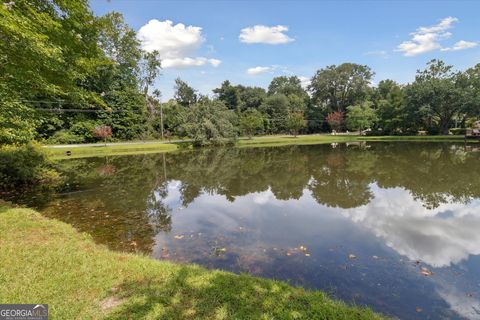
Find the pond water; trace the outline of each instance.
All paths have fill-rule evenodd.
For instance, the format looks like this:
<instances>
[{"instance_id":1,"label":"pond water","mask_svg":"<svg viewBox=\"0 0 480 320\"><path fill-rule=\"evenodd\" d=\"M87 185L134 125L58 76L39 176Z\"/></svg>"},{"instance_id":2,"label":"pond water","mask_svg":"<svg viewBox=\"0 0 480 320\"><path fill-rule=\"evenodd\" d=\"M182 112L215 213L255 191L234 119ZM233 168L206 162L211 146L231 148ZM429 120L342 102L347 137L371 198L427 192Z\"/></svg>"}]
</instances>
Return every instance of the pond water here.
<instances>
[{"instance_id":1,"label":"pond water","mask_svg":"<svg viewBox=\"0 0 480 320\"><path fill-rule=\"evenodd\" d=\"M69 180L59 193L32 193L17 200L37 209L47 216L64 221L89 234L98 242L116 250L145 253L156 259L198 263L208 268L217 268L287 281L293 284L326 291L332 296L404 319L480 319L480 152L461 144L433 143L357 143L347 144L253 148L207 149L164 154L64 160L58 164Z\"/></svg>"}]
</instances>

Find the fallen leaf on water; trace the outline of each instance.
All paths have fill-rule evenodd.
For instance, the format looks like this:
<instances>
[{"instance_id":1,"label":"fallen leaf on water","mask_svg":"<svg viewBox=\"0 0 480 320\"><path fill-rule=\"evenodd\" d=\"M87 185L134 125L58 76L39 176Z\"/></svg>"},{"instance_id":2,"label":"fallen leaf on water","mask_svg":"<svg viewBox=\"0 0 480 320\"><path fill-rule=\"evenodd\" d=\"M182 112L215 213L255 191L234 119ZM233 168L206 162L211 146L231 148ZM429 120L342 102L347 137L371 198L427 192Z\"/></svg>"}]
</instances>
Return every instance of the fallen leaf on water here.
<instances>
[{"instance_id":1,"label":"fallen leaf on water","mask_svg":"<svg viewBox=\"0 0 480 320\"><path fill-rule=\"evenodd\" d=\"M425 276L429 276L433 275L433 272L432 272L426 268L424 267L422 267L420 273Z\"/></svg>"},{"instance_id":2,"label":"fallen leaf on water","mask_svg":"<svg viewBox=\"0 0 480 320\"><path fill-rule=\"evenodd\" d=\"M178 240L185 238L184 237L184 235L175 235L174 238Z\"/></svg>"},{"instance_id":3,"label":"fallen leaf on water","mask_svg":"<svg viewBox=\"0 0 480 320\"><path fill-rule=\"evenodd\" d=\"M420 313L421 311L422 313L423 309L419 307L416 307L416 312Z\"/></svg>"},{"instance_id":4,"label":"fallen leaf on water","mask_svg":"<svg viewBox=\"0 0 480 320\"><path fill-rule=\"evenodd\" d=\"M219 255L222 253L224 253L228 250L225 248L215 248L214 250L214 254Z\"/></svg>"},{"instance_id":5,"label":"fallen leaf on water","mask_svg":"<svg viewBox=\"0 0 480 320\"><path fill-rule=\"evenodd\" d=\"M353 260L357 258L354 254L349 254L348 257L349 259Z\"/></svg>"},{"instance_id":6,"label":"fallen leaf on water","mask_svg":"<svg viewBox=\"0 0 480 320\"><path fill-rule=\"evenodd\" d=\"M375 255L371 257L374 259L377 260L379 259L379 257Z\"/></svg>"},{"instance_id":7,"label":"fallen leaf on water","mask_svg":"<svg viewBox=\"0 0 480 320\"><path fill-rule=\"evenodd\" d=\"M310 257L310 254L308 253L306 253L305 256Z\"/></svg>"},{"instance_id":8,"label":"fallen leaf on water","mask_svg":"<svg viewBox=\"0 0 480 320\"><path fill-rule=\"evenodd\" d=\"M307 250L308 249L304 246L301 246L299 247L300 251L306 252Z\"/></svg>"}]
</instances>

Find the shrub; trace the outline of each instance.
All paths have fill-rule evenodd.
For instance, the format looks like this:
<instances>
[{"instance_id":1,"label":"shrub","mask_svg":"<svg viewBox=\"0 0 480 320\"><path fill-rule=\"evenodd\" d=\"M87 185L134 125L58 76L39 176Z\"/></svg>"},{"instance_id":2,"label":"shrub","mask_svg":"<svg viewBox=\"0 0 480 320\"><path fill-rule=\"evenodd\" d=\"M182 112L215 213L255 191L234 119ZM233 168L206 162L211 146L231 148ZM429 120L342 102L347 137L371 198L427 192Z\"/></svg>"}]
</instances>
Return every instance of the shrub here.
<instances>
[{"instance_id":1,"label":"shrub","mask_svg":"<svg viewBox=\"0 0 480 320\"><path fill-rule=\"evenodd\" d=\"M98 138L98 139L102 139L106 145L106 143L108 138L111 138L112 134L112 128L109 126L105 125L101 125L94 128L93 131L94 136Z\"/></svg>"},{"instance_id":2,"label":"shrub","mask_svg":"<svg viewBox=\"0 0 480 320\"><path fill-rule=\"evenodd\" d=\"M188 109L184 121L179 128L179 134L193 140L193 145L196 146L215 145L224 144L236 139L236 129L233 123L236 122L236 117L235 113L224 106L223 102L215 101L202 101L195 104Z\"/></svg>"},{"instance_id":3,"label":"shrub","mask_svg":"<svg viewBox=\"0 0 480 320\"><path fill-rule=\"evenodd\" d=\"M14 187L32 185L38 184L51 185L59 182L60 175L54 168L51 162L42 147L35 143L31 143L21 146L4 146L0 148L0 189L7 190Z\"/></svg>"},{"instance_id":4,"label":"shrub","mask_svg":"<svg viewBox=\"0 0 480 320\"><path fill-rule=\"evenodd\" d=\"M466 128L452 128L451 130L450 128L450 133L454 135L465 135L466 133Z\"/></svg>"},{"instance_id":5,"label":"shrub","mask_svg":"<svg viewBox=\"0 0 480 320\"><path fill-rule=\"evenodd\" d=\"M65 130L61 130L56 132L55 133L55 134L46 141L50 144L74 144L86 142L83 136L77 135L69 131Z\"/></svg>"},{"instance_id":6,"label":"shrub","mask_svg":"<svg viewBox=\"0 0 480 320\"><path fill-rule=\"evenodd\" d=\"M432 127L428 127L426 130L429 135L439 135L440 133L440 128L435 126L430 126Z\"/></svg>"},{"instance_id":7,"label":"shrub","mask_svg":"<svg viewBox=\"0 0 480 320\"><path fill-rule=\"evenodd\" d=\"M69 132L77 136L85 138L83 142L95 142L96 138L93 133L94 129L98 124L94 121L83 121L75 123L74 123L69 130Z\"/></svg>"}]
</instances>

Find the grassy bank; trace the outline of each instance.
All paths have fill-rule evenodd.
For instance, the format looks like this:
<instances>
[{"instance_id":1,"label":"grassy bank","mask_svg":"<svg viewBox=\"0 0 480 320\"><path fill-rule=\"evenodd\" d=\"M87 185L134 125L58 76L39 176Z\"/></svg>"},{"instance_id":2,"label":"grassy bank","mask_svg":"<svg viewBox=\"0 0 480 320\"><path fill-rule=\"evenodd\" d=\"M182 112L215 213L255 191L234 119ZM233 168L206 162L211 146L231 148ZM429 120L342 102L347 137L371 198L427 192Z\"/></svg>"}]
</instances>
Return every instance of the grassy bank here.
<instances>
[{"instance_id":1,"label":"grassy bank","mask_svg":"<svg viewBox=\"0 0 480 320\"><path fill-rule=\"evenodd\" d=\"M14 209L2 207L0 211L0 299L3 303L48 303L52 319L79 319L92 318L123 319L332 319L382 319L379 315L367 309L348 306L341 302L332 300L323 293L292 287L282 282L218 271L209 271L197 266L176 264L158 261L136 255L116 253L94 243L89 236L79 233L67 224L45 218L36 212L28 209Z\"/></svg>"},{"instance_id":2,"label":"grassy bank","mask_svg":"<svg viewBox=\"0 0 480 320\"><path fill-rule=\"evenodd\" d=\"M102 144L94 145L69 147L67 146L58 147L46 146L47 153L55 159L74 158L79 158L97 156L106 156L123 155L138 154L157 153L174 151L178 149L178 144L158 141L160 142L130 143L132 144L109 144L107 147ZM69 156L65 153L68 151L71 153Z\"/></svg>"},{"instance_id":3,"label":"grassy bank","mask_svg":"<svg viewBox=\"0 0 480 320\"><path fill-rule=\"evenodd\" d=\"M321 135L303 135L296 137L284 135L270 136L261 136L250 139L242 138L238 140L237 146L242 147L270 146L297 145L350 142L367 141L401 141L424 142L464 142L464 136L369 136L347 135L340 135L334 136L326 134ZM120 144L111 144L105 147L101 144L93 146L78 146L72 147L62 146L61 148L49 146L46 146L48 153L56 159L71 158L112 155L121 155L164 152L174 151L178 149L178 143L156 141L138 142L128 144L124 143ZM71 155L67 156L65 151L70 151Z\"/></svg>"}]
</instances>

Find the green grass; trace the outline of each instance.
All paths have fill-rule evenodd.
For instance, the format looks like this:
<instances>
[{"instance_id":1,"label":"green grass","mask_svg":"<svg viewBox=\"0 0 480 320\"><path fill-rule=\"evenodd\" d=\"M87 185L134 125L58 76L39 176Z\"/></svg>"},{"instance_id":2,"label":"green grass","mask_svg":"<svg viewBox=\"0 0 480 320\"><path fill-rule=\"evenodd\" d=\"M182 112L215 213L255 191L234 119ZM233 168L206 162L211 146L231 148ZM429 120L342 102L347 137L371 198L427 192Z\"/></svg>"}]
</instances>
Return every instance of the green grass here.
<instances>
[{"instance_id":1,"label":"green grass","mask_svg":"<svg viewBox=\"0 0 480 320\"><path fill-rule=\"evenodd\" d=\"M161 142L147 142L143 143L124 145L111 145L105 146L101 144L97 146L84 146L68 148L67 147L59 148L55 148L48 146L45 147L47 153L55 159L78 158L97 156L107 156L122 155L139 154L154 153L169 152L177 150L178 146L177 144ZM67 156L65 151L70 151L72 155Z\"/></svg>"},{"instance_id":2,"label":"green grass","mask_svg":"<svg viewBox=\"0 0 480 320\"><path fill-rule=\"evenodd\" d=\"M286 145L298 145L347 142L366 141L401 141L424 142L464 142L464 136L369 136L347 135L339 135L319 134L317 135L303 135L295 137L286 135L264 136L253 137L252 139L242 138L238 140L237 147L279 146ZM85 146L66 148L54 148L50 146L46 146L47 153L55 159L78 158L84 157L101 156L139 154L165 152L171 152L179 149L178 144L174 143L158 141L151 141L147 142L137 142L133 144L117 144L106 146L100 144L97 146ZM67 150L71 151L71 157L64 154Z\"/></svg>"},{"instance_id":3,"label":"green grass","mask_svg":"<svg viewBox=\"0 0 480 320\"><path fill-rule=\"evenodd\" d=\"M5 303L48 303L51 319L339 319L381 319L382 317L368 309L346 305L339 301L332 300L323 293L290 286L286 283L220 271L210 271L194 265L182 265L159 261L137 255L113 252L102 246L96 245L88 235L80 233L65 223L45 218L35 211L27 209L1 207L0 215L0 302Z\"/></svg>"}]
</instances>

